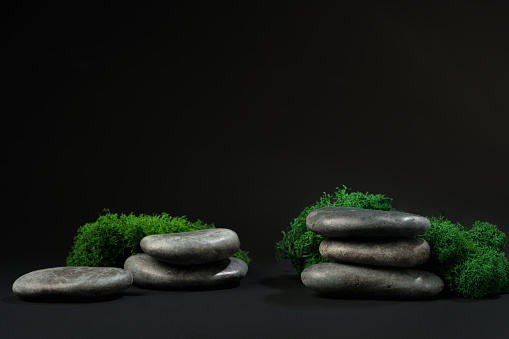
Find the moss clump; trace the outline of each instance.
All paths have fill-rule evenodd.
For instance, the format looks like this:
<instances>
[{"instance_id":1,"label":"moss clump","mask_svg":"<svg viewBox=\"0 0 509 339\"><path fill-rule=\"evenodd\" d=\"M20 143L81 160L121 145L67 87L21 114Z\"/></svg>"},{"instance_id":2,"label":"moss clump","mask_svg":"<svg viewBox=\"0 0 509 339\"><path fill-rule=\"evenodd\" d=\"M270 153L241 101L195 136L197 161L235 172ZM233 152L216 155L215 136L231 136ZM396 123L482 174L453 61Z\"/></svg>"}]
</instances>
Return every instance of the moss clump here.
<instances>
[{"instance_id":1,"label":"moss clump","mask_svg":"<svg viewBox=\"0 0 509 339\"><path fill-rule=\"evenodd\" d=\"M509 263L503 252L507 239L506 235L494 225L487 222L476 221L470 230L466 230L460 223L454 223L444 217L439 218L428 217L431 223L431 229L419 237L428 241L431 247L430 268L443 278L449 290L466 298L477 298L509 292Z\"/></svg>"},{"instance_id":2,"label":"moss clump","mask_svg":"<svg viewBox=\"0 0 509 339\"><path fill-rule=\"evenodd\" d=\"M478 247L487 247L492 249L498 252L502 252L507 242L507 236L494 225L487 222L476 221L473 225L471 229L466 232L466 237L474 243Z\"/></svg>"},{"instance_id":3,"label":"moss clump","mask_svg":"<svg viewBox=\"0 0 509 339\"><path fill-rule=\"evenodd\" d=\"M451 289L464 297L475 298L481 298L486 296L502 294L509 292L509 263L503 253L488 248L486 251L476 251L463 262L456 265L451 274Z\"/></svg>"},{"instance_id":4,"label":"moss clump","mask_svg":"<svg viewBox=\"0 0 509 339\"><path fill-rule=\"evenodd\" d=\"M332 195L324 192L323 196L315 203L305 208L299 215L290 225L290 229L286 232L283 231L283 236L282 240L276 243L276 256L277 260L289 259L296 270L300 273L305 268L314 264L331 261L321 256L319 252L319 245L321 241L327 237L315 233L309 230L306 225L306 219L309 213L321 207L334 206L356 207L361 208L386 211L393 210L391 206L392 199L380 194L375 195L366 193L353 192L345 186L341 189L338 187Z\"/></svg>"},{"instance_id":5,"label":"moss clump","mask_svg":"<svg viewBox=\"0 0 509 339\"><path fill-rule=\"evenodd\" d=\"M136 216L132 213L128 215L112 213L106 210L106 214L100 216L95 222L80 226L74 239L74 245L67 259L67 266L90 266L94 267L105 266L113 266L122 267L126 257L140 251L139 243L143 237L155 234L162 234L192 231L215 228L214 224L206 224L199 220L192 222L185 217L173 217L165 213L158 215L142 215ZM247 252L240 250L233 255L249 264L250 260Z\"/></svg>"}]
</instances>

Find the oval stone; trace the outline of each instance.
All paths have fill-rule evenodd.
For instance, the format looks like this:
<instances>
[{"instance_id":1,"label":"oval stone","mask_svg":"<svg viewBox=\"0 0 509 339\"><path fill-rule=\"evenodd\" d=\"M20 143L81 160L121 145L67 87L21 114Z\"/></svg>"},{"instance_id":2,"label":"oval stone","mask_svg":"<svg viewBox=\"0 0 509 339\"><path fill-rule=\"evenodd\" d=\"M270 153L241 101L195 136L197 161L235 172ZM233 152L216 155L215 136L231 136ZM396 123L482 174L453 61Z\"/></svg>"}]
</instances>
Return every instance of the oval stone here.
<instances>
[{"instance_id":1,"label":"oval stone","mask_svg":"<svg viewBox=\"0 0 509 339\"><path fill-rule=\"evenodd\" d=\"M162 262L144 253L140 253L130 257L125 261L124 268L132 273L134 279L134 283L143 287L155 289L174 289L190 287L196 287L211 286L235 283L239 281L247 274L248 268L246 263L238 258L232 257L216 262L199 265L178 265Z\"/></svg>"},{"instance_id":2,"label":"oval stone","mask_svg":"<svg viewBox=\"0 0 509 339\"><path fill-rule=\"evenodd\" d=\"M380 268L350 265L338 263L322 263L307 267L301 274L301 279L305 286L321 293L328 294L334 294L347 297L373 297L396 298L425 298L437 295L443 290L444 284L440 277L429 272L411 269L385 268Z\"/></svg>"},{"instance_id":3,"label":"oval stone","mask_svg":"<svg viewBox=\"0 0 509 339\"><path fill-rule=\"evenodd\" d=\"M221 228L187 232L156 235L152 235L145 237L141 240L140 245L144 252L157 259L165 262L182 265L191 265L200 264L222 260L228 258L240 249L240 241L237 234L232 230Z\"/></svg>"},{"instance_id":4,"label":"oval stone","mask_svg":"<svg viewBox=\"0 0 509 339\"><path fill-rule=\"evenodd\" d=\"M13 292L21 298L28 299L74 298L93 298L102 297L120 294L125 290L130 287L133 281L131 273L121 268L107 267L81 267L57 267L38 270L26 274L18 278L14 283L12 287Z\"/></svg>"},{"instance_id":5,"label":"oval stone","mask_svg":"<svg viewBox=\"0 0 509 339\"><path fill-rule=\"evenodd\" d=\"M417 238L402 238L331 238L323 240L320 244L319 249L321 255L328 259L341 262L396 267L411 267L421 265L428 261L430 256L430 246L426 240Z\"/></svg>"},{"instance_id":6,"label":"oval stone","mask_svg":"<svg viewBox=\"0 0 509 339\"><path fill-rule=\"evenodd\" d=\"M346 207L322 207L311 212L306 219L306 224L309 229L314 232L325 236L334 237L348 237L353 236L366 237L387 236L391 237L404 236L412 236L422 234L429 230L431 226L430 221L425 217L409 213L390 211L383 211Z\"/></svg>"}]
</instances>

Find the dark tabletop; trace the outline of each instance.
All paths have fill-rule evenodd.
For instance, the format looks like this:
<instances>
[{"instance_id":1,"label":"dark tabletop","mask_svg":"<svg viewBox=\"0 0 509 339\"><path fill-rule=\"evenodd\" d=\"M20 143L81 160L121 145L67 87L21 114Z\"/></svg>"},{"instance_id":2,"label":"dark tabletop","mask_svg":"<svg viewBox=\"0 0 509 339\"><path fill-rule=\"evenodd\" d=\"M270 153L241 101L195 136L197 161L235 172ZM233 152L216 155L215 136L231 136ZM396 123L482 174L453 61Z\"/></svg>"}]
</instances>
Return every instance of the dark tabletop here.
<instances>
[{"instance_id":1,"label":"dark tabletop","mask_svg":"<svg viewBox=\"0 0 509 339\"><path fill-rule=\"evenodd\" d=\"M5 338L86 338L121 338L154 338L163 336L174 338L309 338L321 335L346 338L502 338L508 329L507 314L509 307L509 295L485 299L442 298L420 301L335 299L322 296L304 287L299 277L288 263L267 263L253 262L247 275L238 287L220 290L198 291L168 291L146 290L132 285L121 298L99 302L81 303L74 302L64 303L30 302L21 300L11 292L12 282L20 275L30 270L61 265L61 259L41 256L35 258L8 263L3 261L0 291L0 337Z\"/></svg>"}]
</instances>

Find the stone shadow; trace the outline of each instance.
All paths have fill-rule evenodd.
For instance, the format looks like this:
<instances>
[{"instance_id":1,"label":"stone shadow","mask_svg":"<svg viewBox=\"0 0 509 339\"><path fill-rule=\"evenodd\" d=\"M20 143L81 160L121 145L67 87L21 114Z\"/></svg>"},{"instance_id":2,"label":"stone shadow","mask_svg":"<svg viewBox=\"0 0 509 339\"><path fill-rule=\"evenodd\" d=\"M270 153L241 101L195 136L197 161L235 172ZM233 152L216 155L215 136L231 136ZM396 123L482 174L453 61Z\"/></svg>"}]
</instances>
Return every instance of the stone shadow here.
<instances>
[{"instance_id":1,"label":"stone shadow","mask_svg":"<svg viewBox=\"0 0 509 339\"><path fill-rule=\"evenodd\" d=\"M15 295L7 297L0 299L1 302L9 304L72 304L95 303L99 303L113 301L122 298L125 294L116 294L114 295L108 295L110 296L88 298L84 297L54 297L32 298L21 298Z\"/></svg>"},{"instance_id":2,"label":"stone shadow","mask_svg":"<svg viewBox=\"0 0 509 339\"><path fill-rule=\"evenodd\" d=\"M188 286L178 287L164 288L158 287L140 286L136 286L132 290L130 289L126 295L134 296L145 295L152 294L150 295L158 294L162 294L165 292L187 292L210 291L214 291L218 290L231 289L240 286L241 282L232 282L228 283L208 286Z\"/></svg>"},{"instance_id":3,"label":"stone shadow","mask_svg":"<svg viewBox=\"0 0 509 339\"><path fill-rule=\"evenodd\" d=\"M263 285L279 291L275 293L264 296L264 300L269 303L284 306L288 306L310 308L318 308L322 309L327 308L333 309L348 308L367 308L393 306L398 304L416 301L420 303L432 302L441 298L437 297L424 299L396 299L365 297L362 296L356 297L337 295L327 295L316 292L304 286L298 274L284 274L276 276L263 278L258 282Z\"/></svg>"},{"instance_id":4,"label":"stone shadow","mask_svg":"<svg viewBox=\"0 0 509 339\"><path fill-rule=\"evenodd\" d=\"M465 298L453 293L443 293L442 297L441 299L447 302L453 303L464 304L474 304L479 303L496 300L501 298L501 295L485 296L487 297L479 298Z\"/></svg>"}]
</instances>

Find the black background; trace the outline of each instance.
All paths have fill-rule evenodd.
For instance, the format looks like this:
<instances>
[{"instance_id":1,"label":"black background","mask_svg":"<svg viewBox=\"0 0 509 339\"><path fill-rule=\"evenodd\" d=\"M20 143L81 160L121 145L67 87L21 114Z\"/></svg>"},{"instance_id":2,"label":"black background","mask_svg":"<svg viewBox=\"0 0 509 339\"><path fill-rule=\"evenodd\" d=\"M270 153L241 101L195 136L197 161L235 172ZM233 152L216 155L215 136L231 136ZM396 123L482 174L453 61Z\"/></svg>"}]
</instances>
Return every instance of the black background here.
<instances>
[{"instance_id":1,"label":"black background","mask_svg":"<svg viewBox=\"0 0 509 339\"><path fill-rule=\"evenodd\" d=\"M274 265L274 244L302 209L336 187L346 185L356 191L387 194L396 208L423 215L439 215L442 207L450 219L469 227L475 220L490 221L509 233L506 212L508 182L507 178L509 86L509 4L504 1L372 1L307 3L285 2L221 2L173 1L163 6L143 4L47 4L11 6L2 11L3 41L3 84L8 86L3 103L4 195L10 203L4 205L3 250L14 255L4 265L4 305L18 305L9 290L13 279L31 269L63 265L78 227L95 220L105 207L117 213L188 215L191 220L197 219L236 231L254 261L252 277L244 284L259 294L256 286L293 287L296 297L286 292L290 301L304 293L290 275L277 280L279 267L290 272L289 266ZM309 293L303 298L323 312L338 305ZM350 302L343 309L371 308L369 301ZM487 309L501 307L504 297L483 302ZM304 303L283 305L291 316ZM382 303L372 307L396 308L406 304ZM261 304L260 311L250 315L254 323L266 311ZM292 335L310 335L301 329ZM176 333L191 333L181 326ZM283 328L281 333L291 333L289 326Z\"/></svg>"}]
</instances>

